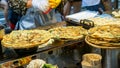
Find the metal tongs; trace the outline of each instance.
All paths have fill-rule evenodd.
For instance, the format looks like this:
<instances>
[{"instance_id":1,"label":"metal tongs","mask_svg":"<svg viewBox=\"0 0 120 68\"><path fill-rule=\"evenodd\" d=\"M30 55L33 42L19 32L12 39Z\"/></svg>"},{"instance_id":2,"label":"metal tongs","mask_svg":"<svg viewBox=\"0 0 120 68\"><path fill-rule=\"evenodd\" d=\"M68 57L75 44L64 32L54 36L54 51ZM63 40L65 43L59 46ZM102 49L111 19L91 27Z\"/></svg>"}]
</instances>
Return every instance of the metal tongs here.
<instances>
[{"instance_id":1,"label":"metal tongs","mask_svg":"<svg viewBox=\"0 0 120 68\"><path fill-rule=\"evenodd\" d=\"M85 19L81 19L83 20L80 20L79 24L83 26L83 28L88 29L94 27L94 22L91 20Z\"/></svg>"}]
</instances>

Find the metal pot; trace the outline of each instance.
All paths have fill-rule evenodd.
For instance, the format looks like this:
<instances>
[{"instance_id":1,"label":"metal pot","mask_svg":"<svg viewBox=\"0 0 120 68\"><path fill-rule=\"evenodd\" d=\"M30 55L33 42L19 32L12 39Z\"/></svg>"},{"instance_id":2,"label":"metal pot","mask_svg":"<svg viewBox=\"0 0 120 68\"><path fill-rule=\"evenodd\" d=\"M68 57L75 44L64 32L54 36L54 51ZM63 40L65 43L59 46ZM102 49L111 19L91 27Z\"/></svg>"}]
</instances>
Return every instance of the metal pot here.
<instances>
[{"instance_id":1,"label":"metal pot","mask_svg":"<svg viewBox=\"0 0 120 68\"><path fill-rule=\"evenodd\" d=\"M90 47L92 48L92 52L95 53L101 54L103 59L102 60L102 68L120 68L119 65L120 67L119 63L120 65L120 49L115 48L117 49L112 48L114 49L105 49Z\"/></svg>"}]
</instances>

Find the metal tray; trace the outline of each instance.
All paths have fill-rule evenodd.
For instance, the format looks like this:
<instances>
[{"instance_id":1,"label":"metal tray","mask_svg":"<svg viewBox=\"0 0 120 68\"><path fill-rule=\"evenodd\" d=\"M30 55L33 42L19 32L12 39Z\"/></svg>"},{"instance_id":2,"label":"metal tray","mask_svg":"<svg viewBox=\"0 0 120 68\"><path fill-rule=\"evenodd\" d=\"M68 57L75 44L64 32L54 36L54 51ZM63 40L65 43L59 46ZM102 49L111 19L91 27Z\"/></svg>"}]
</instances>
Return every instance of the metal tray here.
<instances>
[{"instance_id":1,"label":"metal tray","mask_svg":"<svg viewBox=\"0 0 120 68\"><path fill-rule=\"evenodd\" d=\"M0 61L1 65L0 63L0 66L8 65L6 66L12 67L10 66L17 67L22 66L28 64L31 60L36 58L36 55L44 52L48 52L54 50L64 47L68 46L79 43L84 41L84 39L80 39L82 40L72 40L68 41L60 40L62 41L57 41L54 43L48 46L41 48L39 48L36 52L28 54L25 54L21 55L21 54L16 58L9 59ZM23 53L22 51L21 53ZM24 63L24 61L25 61L25 62Z\"/></svg>"}]
</instances>

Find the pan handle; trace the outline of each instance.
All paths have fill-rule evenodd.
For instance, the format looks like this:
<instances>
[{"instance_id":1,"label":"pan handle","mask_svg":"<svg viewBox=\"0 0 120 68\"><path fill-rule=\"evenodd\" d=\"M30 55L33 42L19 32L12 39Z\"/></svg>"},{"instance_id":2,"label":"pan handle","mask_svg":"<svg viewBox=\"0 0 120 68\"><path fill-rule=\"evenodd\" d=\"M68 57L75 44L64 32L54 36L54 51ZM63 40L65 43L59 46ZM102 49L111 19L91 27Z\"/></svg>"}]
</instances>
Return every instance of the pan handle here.
<instances>
[{"instance_id":1,"label":"pan handle","mask_svg":"<svg viewBox=\"0 0 120 68\"><path fill-rule=\"evenodd\" d=\"M86 19L82 19L81 21L80 19L80 24L84 27L88 29L92 27L94 27L94 22L91 20Z\"/></svg>"}]
</instances>

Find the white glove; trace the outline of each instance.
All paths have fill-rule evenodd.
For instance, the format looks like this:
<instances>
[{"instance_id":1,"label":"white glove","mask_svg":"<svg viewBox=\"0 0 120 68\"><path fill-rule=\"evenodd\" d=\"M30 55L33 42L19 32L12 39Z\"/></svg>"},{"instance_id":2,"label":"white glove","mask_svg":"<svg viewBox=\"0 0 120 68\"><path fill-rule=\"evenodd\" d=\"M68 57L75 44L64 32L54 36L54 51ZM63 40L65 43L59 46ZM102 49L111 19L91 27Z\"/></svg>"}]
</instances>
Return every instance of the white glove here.
<instances>
[{"instance_id":1,"label":"white glove","mask_svg":"<svg viewBox=\"0 0 120 68\"><path fill-rule=\"evenodd\" d=\"M48 13L51 8L50 7L48 0L32 0L32 5L33 7L38 9L45 13Z\"/></svg>"}]
</instances>

